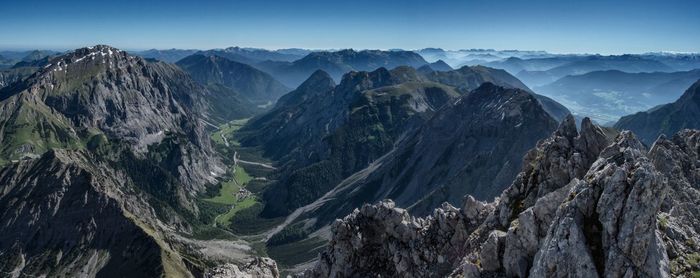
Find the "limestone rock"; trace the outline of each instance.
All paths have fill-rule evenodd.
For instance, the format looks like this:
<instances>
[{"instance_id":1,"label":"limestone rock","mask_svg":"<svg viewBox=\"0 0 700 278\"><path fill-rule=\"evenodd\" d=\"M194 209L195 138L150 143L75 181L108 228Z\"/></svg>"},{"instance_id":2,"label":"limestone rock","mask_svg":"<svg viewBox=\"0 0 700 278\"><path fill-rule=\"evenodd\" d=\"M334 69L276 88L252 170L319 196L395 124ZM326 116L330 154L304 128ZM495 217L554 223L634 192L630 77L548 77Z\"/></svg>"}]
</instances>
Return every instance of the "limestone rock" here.
<instances>
[{"instance_id":1,"label":"limestone rock","mask_svg":"<svg viewBox=\"0 0 700 278\"><path fill-rule=\"evenodd\" d=\"M250 262L241 267L230 263L215 267L205 274L204 277L209 278L278 278L280 275L275 261L269 258L256 257Z\"/></svg>"}]
</instances>

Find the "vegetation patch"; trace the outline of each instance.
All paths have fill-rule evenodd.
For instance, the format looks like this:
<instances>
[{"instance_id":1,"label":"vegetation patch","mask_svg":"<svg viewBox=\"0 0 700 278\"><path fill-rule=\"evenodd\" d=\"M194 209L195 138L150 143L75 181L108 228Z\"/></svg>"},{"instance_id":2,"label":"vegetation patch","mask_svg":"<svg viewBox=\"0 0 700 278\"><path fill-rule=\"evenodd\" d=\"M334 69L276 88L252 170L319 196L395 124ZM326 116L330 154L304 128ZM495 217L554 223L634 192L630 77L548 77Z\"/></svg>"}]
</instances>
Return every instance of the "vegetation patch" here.
<instances>
[{"instance_id":1,"label":"vegetation patch","mask_svg":"<svg viewBox=\"0 0 700 278\"><path fill-rule=\"evenodd\" d=\"M286 226L279 232L273 235L267 242L267 246L277 246L301 240L307 237L309 233L303 227L303 223L298 223Z\"/></svg>"},{"instance_id":2,"label":"vegetation patch","mask_svg":"<svg viewBox=\"0 0 700 278\"><path fill-rule=\"evenodd\" d=\"M284 220L284 217L270 218L264 218L260 216L264 206L262 203L255 203L249 207L242 209L230 218L230 225L228 226L230 230L237 234L244 235L251 235L260 233L270 229L279 224Z\"/></svg>"}]
</instances>

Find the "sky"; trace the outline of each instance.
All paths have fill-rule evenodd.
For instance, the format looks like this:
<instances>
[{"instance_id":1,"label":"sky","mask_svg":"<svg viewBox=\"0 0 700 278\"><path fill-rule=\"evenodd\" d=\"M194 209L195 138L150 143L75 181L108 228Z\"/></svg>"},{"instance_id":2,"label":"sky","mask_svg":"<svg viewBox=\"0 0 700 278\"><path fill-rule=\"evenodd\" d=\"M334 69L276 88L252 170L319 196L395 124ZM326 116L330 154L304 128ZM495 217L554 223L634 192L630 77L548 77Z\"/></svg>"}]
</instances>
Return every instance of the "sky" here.
<instances>
[{"instance_id":1,"label":"sky","mask_svg":"<svg viewBox=\"0 0 700 278\"><path fill-rule=\"evenodd\" d=\"M8 0L0 3L0 49L48 49L63 50L98 44L107 44L127 50L178 48L208 49L235 46L275 49L283 48L336 49L346 48L363 49L418 49L428 47L438 47L446 49L487 48L500 49L543 50L555 53L595 53L606 54L639 53L655 51L700 52L700 0L633 1L611 0L398 0L394 1L366 0L324 1L317 0L197 1L128 0L112 1L77 0L69 1Z\"/></svg>"}]
</instances>

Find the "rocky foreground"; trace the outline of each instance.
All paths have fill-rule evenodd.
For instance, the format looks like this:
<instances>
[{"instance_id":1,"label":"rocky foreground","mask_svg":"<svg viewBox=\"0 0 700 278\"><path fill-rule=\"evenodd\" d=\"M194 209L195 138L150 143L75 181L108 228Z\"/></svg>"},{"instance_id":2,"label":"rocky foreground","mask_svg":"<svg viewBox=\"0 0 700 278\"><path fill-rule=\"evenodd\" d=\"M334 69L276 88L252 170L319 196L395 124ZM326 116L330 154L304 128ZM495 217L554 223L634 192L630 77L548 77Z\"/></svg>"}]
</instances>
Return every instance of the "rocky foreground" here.
<instances>
[{"instance_id":1,"label":"rocky foreground","mask_svg":"<svg viewBox=\"0 0 700 278\"><path fill-rule=\"evenodd\" d=\"M568 117L550 138L542 141L526 155L521 172L512 184L493 202L484 204L467 195L460 209L446 203L425 218L412 217L406 210L397 207L389 200L372 205L367 204L332 225L332 240L313 268L299 275L303 277L550 277L697 277L700 273L700 228L698 199L700 195L700 130L683 130L671 138L660 137L649 150L630 132L625 131L612 138L586 118L578 132L572 118Z\"/></svg>"}]
</instances>

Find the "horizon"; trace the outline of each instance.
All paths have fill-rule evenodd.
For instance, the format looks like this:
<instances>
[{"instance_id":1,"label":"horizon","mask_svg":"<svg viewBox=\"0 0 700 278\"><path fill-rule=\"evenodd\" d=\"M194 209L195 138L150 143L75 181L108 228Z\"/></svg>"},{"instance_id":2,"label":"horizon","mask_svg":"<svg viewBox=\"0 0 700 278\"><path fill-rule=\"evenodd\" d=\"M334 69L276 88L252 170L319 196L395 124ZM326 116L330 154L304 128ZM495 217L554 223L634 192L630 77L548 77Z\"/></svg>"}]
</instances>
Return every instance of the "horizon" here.
<instances>
[{"instance_id":1,"label":"horizon","mask_svg":"<svg viewBox=\"0 0 700 278\"><path fill-rule=\"evenodd\" d=\"M97 43L93 44L85 45L72 48L46 48L36 47L10 48L0 47L0 52L17 52L40 51L53 51L63 53L70 52L81 48L92 47L99 45L105 45L119 49L127 52L160 51L178 50L189 51L223 50L233 48L274 51L297 49L315 52L320 52L324 51L331 52L346 50L363 51L367 50L392 51L407 51L416 52L426 49L440 49L446 52L473 51L487 51L502 52L509 51L532 52L541 52L552 55L559 55L563 56L568 55L593 56L597 55L602 56L642 55L649 54L691 55L699 55L700 51L695 52L673 51L664 50L656 51L645 51L633 53L624 52L608 54L608 53L585 52L575 53L560 53L543 50L533 49L505 49L483 48L471 48L467 47L455 49L448 49L437 47L428 47L417 49L409 49L393 48L389 49L369 48L330 48L326 49L318 48L291 47L273 48L254 47L233 45L231 46L208 48L178 48L174 47L168 48L126 48L104 43Z\"/></svg>"},{"instance_id":2,"label":"horizon","mask_svg":"<svg viewBox=\"0 0 700 278\"><path fill-rule=\"evenodd\" d=\"M652 0L619 2L591 1L583 2L544 0L527 2L512 0L490 1L455 1L440 0L430 4L412 0L396 3L362 0L351 3L314 0L290 3L276 0L262 4L247 0L235 1L220 0L197 3L182 1L151 1L146 3L130 0L114 3L95 3L85 0L78 0L67 3L40 0L3 4L7 16L0 18L4 35L0 40L0 50L29 50L36 49L69 50L91 45L106 44L122 49L135 51L153 49L213 49L235 45L267 49L299 48L316 50L341 49L397 49L415 50L431 47L454 50L463 49L514 49L526 51L544 51L554 54L593 54L610 55L664 52L700 53L700 18L687 11L700 9L700 2L685 0L666 3Z\"/></svg>"}]
</instances>

